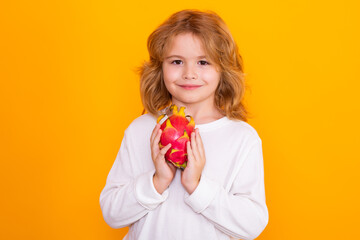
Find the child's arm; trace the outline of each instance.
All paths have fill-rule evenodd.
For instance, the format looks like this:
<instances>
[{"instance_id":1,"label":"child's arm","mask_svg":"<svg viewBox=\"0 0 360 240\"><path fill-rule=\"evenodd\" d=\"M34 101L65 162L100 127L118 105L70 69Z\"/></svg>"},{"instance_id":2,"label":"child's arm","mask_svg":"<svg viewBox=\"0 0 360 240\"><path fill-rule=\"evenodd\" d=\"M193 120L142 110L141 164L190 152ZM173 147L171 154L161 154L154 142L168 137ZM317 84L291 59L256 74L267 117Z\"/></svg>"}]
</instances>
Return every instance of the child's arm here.
<instances>
[{"instance_id":1,"label":"child's arm","mask_svg":"<svg viewBox=\"0 0 360 240\"><path fill-rule=\"evenodd\" d=\"M107 178L106 184L100 195L100 204L104 219L108 225L114 228L120 228L128 226L137 221L154 209L160 204L166 200L168 195L168 190L164 190L163 194L159 194L154 187L153 182L153 176L155 171L146 172L139 175L134 174L134 168L141 163L137 163L130 148L128 132L126 130L122 141L121 146L114 163Z\"/></svg>"},{"instance_id":2,"label":"child's arm","mask_svg":"<svg viewBox=\"0 0 360 240\"><path fill-rule=\"evenodd\" d=\"M153 162L156 170L153 179L154 186L157 191L161 194L166 190L172 181L175 175L176 171L176 167L169 163L165 162L165 153L171 148L171 143L161 149L160 150L159 143L162 132L160 128L160 124L156 124L156 125L152 133L150 141L151 141L151 150Z\"/></svg>"},{"instance_id":3,"label":"child's arm","mask_svg":"<svg viewBox=\"0 0 360 240\"><path fill-rule=\"evenodd\" d=\"M265 200L264 177L263 161L261 140L259 139L252 144L243 164L235 179L229 192L224 189L219 183L210 179L203 175L198 186L192 194L185 198L185 202L192 207L195 212L200 213L215 225L215 227L226 234L237 238L246 239L255 239L264 229L268 222L268 212Z\"/></svg>"}]
</instances>

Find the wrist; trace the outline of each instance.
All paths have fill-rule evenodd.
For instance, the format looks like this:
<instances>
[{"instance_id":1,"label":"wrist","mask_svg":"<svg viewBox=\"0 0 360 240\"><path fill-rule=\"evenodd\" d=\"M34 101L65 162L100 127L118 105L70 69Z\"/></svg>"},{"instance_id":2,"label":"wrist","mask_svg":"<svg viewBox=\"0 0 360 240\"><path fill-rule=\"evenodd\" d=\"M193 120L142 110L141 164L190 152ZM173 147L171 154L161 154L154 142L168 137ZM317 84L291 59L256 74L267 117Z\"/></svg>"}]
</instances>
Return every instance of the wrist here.
<instances>
[{"instance_id":1,"label":"wrist","mask_svg":"<svg viewBox=\"0 0 360 240\"><path fill-rule=\"evenodd\" d=\"M191 195L195 190L199 184L199 181L201 180L196 181L185 185L184 186L184 187L188 194Z\"/></svg>"},{"instance_id":2,"label":"wrist","mask_svg":"<svg viewBox=\"0 0 360 240\"><path fill-rule=\"evenodd\" d=\"M153 176L153 183L156 190L159 194L161 194L167 189L171 182L172 181L167 181L159 178L156 174L156 172Z\"/></svg>"}]
</instances>

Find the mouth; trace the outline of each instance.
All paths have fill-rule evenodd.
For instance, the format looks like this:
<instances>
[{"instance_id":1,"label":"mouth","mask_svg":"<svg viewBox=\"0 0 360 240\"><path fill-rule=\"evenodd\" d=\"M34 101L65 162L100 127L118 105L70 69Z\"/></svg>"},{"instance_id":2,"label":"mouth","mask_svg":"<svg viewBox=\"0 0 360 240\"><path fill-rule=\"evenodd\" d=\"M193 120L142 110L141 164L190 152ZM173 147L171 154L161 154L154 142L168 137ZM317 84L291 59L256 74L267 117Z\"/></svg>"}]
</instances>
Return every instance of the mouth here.
<instances>
[{"instance_id":1,"label":"mouth","mask_svg":"<svg viewBox=\"0 0 360 240\"><path fill-rule=\"evenodd\" d=\"M188 85L178 85L181 87L187 90L191 90L196 89L202 86L203 85L192 85L186 84Z\"/></svg>"}]
</instances>

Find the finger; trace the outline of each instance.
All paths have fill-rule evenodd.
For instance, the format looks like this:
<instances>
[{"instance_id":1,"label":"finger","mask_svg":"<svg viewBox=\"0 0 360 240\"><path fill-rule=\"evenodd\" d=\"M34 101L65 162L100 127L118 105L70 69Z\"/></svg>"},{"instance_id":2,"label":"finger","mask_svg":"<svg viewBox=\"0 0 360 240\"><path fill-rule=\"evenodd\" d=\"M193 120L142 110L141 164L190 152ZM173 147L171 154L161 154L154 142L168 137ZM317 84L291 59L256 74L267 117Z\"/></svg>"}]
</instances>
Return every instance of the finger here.
<instances>
[{"instance_id":1,"label":"finger","mask_svg":"<svg viewBox=\"0 0 360 240\"><path fill-rule=\"evenodd\" d=\"M154 154L153 156L156 158L160 150L160 148L159 144L161 133L162 132L161 129L158 129L157 135L154 138L151 146L152 154Z\"/></svg>"},{"instance_id":2,"label":"finger","mask_svg":"<svg viewBox=\"0 0 360 240\"><path fill-rule=\"evenodd\" d=\"M164 147L160 150L159 155L161 155L163 157L170 148L171 147L171 143L170 143Z\"/></svg>"},{"instance_id":3,"label":"finger","mask_svg":"<svg viewBox=\"0 0 360 240\"><path fill-rule=\"evenodd\" d=\"M205 159L205 152L203 144L199 131L199 129L196 129L196 138L195 136L199 152L200 155L202 159Z\"/></svg>"},{"instance_id":4,"label":"finger","mask_svg":"<svg viewBox=\"0 0 360 240\"><path fill-rule=\"evenodd\" d=\"M171 145L171 143L169 143L169 144L162 148L159 152L156 158L156 161L161 161L159 162L165 161L165 156L166 152L170 149Z\"/></svg>"},{"instance_id":5,"label":"finger","mask_svg":"<svg viewBox=\"0 0 360 240\"><path fill-rule=\"evenodd\" d=\"M156 124L155 128L153 130L151 135L150 142L152 143L158 131L159 128L160 130L160 124Z\"/></svg>"},{"instance_id":6,"label":"finger","mask_svg":"<svg viewBox=\"0 0 360 240\"><path fill-rule=\"evenodd\" d=\"M191 147L193 154L195 162L196 161L198 161L200 157L198 148L195 135L195 133L194 131L191 135Z\"/></svg>"},{"instance_id":7,"label":"finger","mask_svg":"<svg viewBox=\"0 0 360 240\"><path fill-rule=\"evenodd\" d=\"M158 129L157 134L154 139L154 144L158 145L157 144L159 143L162 132L162 130L160 129Z\"/></svg>"},{"instance_id":8,"label":"finger","mask_svg":"<svg viewBox=\"0 0 360 240\"><path fill-rule=\"evenodd\" d=\"M172 163L168 162L167 163L170 169L174 172L176 171L176 168Z\"/></svg>"},{"instance_id":9,"label":"finger","mask_svg":"<svg viewBox=\"0 0 360 240\"><path fill-rule=\"evenodd\" d=\"M159 149L159 144L162 132L162 131L163 130L159 129L158 128L157 133L154 138L152 144L154 149Z\"/></svg>"},{"instance_id":10,"label":"finger","mask_svg":"<svg viewBox=\"0 0 360 240\"><path fill-rule=\"evenodd\" d=\"M193 152L192 150L190 141L188 141L187 144L187 151L188 161L191 162L192 162L194 157Z\"/></svg>"},{"instance_id":11,"label":"finger","mask_svg":"<svg viewBox=\"0 0 360 240\"><path fill-rule=\"evenodd\" d=\"M150 138L150 142L152 143L157 133L158 128L159 128L158 124L157 123L153 130Z\"/></svg>"}]
</instances>

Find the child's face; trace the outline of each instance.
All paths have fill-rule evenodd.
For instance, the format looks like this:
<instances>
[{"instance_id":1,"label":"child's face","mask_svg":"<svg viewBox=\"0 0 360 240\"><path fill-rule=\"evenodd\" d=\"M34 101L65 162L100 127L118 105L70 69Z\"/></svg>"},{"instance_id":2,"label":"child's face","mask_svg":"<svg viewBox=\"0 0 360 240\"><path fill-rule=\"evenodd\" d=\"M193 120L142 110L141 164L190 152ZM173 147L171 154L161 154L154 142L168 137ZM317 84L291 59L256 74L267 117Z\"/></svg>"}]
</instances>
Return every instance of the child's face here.
<instances>
[{"instance_id":1,"label":"child's face","mask_svg":"<svg viewBox=\"0 0 360 240\"><path fill-rule=\"evenodd\" d=\"M191 33L184 33L176 36L173 40L166 53L165 53L163 65L162 65L164 81L167 89L172 96L172 100L174 104L185 106L199 103L211 106L214 106L214 98L215 92L220 80L220 72L217 71L216 66L205 57L205 52L200 39Z\"/></svg>"}]
</instances>

